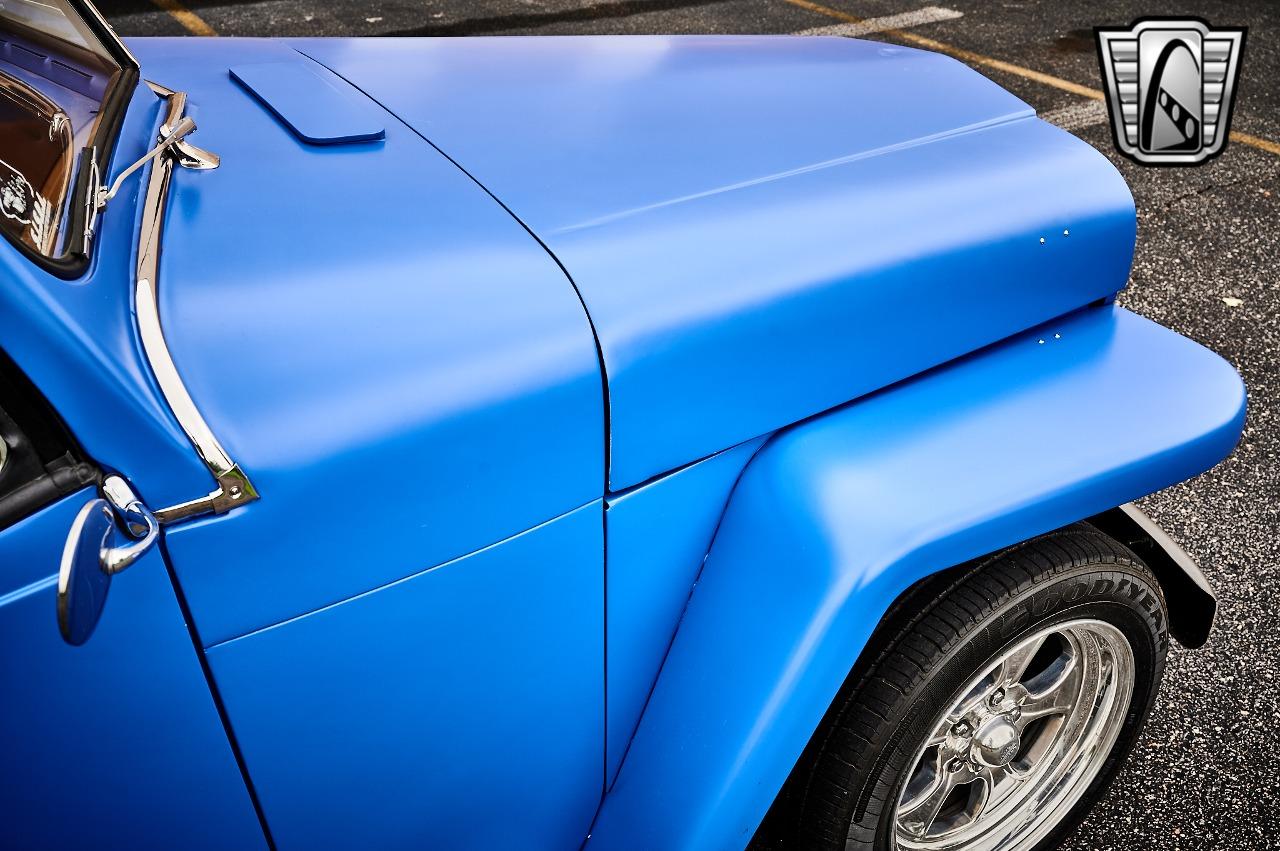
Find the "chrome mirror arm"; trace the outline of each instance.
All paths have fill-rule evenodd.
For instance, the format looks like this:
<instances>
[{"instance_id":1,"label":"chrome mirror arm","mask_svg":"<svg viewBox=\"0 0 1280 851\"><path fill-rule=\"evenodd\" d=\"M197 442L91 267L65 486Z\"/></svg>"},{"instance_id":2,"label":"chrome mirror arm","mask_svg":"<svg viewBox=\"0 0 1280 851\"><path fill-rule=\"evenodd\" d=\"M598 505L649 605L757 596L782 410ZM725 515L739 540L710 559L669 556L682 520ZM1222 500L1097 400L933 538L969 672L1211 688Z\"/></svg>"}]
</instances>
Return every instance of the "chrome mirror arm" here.
<instances>
[{"instance_id":1,"label":"chrome mirror arm","mask_svg":"<svg viewBox=\"0 0 1280 851\"><path fill-rule=\"evenodd\" d=\"M106 549L103 554L103 570L111 576L126 569L154 545L159 533L160 525L156 517L141 501L123 479L117 476L108 476L103 483L102 490L107 500L112 506L130 534L136 539L131 543Z\"/></svg>"},{"instance_id":2,"label":"chrome mirror arm","mask_svg":"<svg viewBox=\"0 0 1280 851\"><path fill-rule=\"evenodd\" d=\"M100 619L113 577L133 564L153 547L158 539L160 524L123 478L112 475L105 478L101 488L103 496L94 498L82 506L70 528L60 563L57 583L56 612L59 631L66 642L74 646L83 645L93 633Z\"/></svg>"}]
</instances>

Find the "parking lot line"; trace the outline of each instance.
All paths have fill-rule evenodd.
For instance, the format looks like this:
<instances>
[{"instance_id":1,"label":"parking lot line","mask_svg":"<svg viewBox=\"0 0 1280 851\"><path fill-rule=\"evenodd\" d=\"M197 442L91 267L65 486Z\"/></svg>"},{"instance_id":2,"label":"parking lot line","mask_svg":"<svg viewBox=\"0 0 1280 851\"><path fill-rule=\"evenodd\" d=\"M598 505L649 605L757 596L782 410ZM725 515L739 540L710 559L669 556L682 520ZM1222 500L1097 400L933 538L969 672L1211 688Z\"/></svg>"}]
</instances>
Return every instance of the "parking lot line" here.
<instances>
[{"instance_id":1,"label":"parking lot line","mask_svg":"<svg viewBox=\"0 0 1280 851\"><path fill-rule=\"evenodd\" d=\"M1090 99L1101 101L1106 99L1102 91L1051 75L900 29L882 29L879 33L923 48L950 55L969 63L990 68L1008 73ZM788 4L851 24L862 24L869 20L808 0L783 0ZM1280 143L1245 133L1232 131L1229 137L1231 141L1250 146L1280 156Z\"/></svg>"},{"instance_id":2,"label":"parking lot line","mask_svg":"<svg viewBox=\"0 0 1280 851\"><path fill-rule=\"evenodd\" d=\"M218 32L198 15L187 8L176 0L150 0L154 5L166 12L193 35L202 36L216 36Z\"/></svg>"},{"instance_id":3,"label":"parking lot line","mask_svg":"<svg viewBox=\"0 0 1280 851\"><path fill-rule=\"evenodd\" d=\"M1266 151L1276 155L1280 155L1280 143L1252 135L1235 131L1232 131L1229 136L1230 140Z\"/></svg>"},{"instance_id":4,"label":"parking lot line","mask_svg":"<svg viewBox=\"0 0 1280 851\"><path fill-rule=\"evenodd\" d=\"M914 11L885 16L869 18L858 22L845 22L838 24L810 28L794 33L797 35L816 36L823 35L855 37L891 30L899 30L931 23L963 17L963 13L952 9L937 7L926 7Z\"/></svg>"}]
</instances>

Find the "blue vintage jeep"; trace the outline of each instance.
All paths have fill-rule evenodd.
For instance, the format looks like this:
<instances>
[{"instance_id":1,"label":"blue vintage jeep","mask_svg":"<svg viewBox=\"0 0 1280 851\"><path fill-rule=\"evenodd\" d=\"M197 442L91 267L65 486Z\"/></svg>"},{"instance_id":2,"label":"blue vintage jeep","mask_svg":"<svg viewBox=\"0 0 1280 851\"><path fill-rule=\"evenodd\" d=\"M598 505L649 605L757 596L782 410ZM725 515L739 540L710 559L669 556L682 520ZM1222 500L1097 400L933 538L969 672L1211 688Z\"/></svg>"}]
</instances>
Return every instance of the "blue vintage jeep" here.
<instances>
[{"instance_id":1,"label":"blue vintage jeep","mask_svg":"<svg viewBox=\"0 0 1280 851\"><path fill-rule=\"evenodd\" d=\"M368 40L118 40L87 2L4 0L0 11L0 541L0 844L7 848L890 849L1009 851L1053 846L1101 794L1139 735L1159 685L1170 636L1191 647L1206 642L1216 603L1199 570L1130 501L1209 469L1230 452L1241 431L1246 393L1232 368L1200 346L1115 305L1134 252L1135 209L1123 180L1101 155L958 62L922 51L835 38L692 37Z\"/></svg>"}]
</instances>

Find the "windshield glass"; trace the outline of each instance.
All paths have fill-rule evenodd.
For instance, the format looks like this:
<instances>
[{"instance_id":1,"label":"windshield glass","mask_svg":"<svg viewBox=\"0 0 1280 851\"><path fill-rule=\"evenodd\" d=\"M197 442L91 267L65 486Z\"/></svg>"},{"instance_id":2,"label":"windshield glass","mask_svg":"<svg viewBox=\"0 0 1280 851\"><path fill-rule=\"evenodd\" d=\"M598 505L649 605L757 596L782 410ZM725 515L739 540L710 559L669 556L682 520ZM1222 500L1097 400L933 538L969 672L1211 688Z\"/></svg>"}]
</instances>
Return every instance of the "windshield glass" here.
<instances>
[{"instance_id":1,"label":"windshield glass","mask_svg":"<svg viewBox=\"0 0 1280 851\"><path fill-rule=\"evenodd\" d=\"M124 70L117 58L124 49L115 43L110 50L69 0L0 0L0 229L9 237L44 257L55 258L65 254L75 241L67 222L73 205L72 188L82 149L103 145L100 132L106 104Z\"/></svg>"}]
</instances>

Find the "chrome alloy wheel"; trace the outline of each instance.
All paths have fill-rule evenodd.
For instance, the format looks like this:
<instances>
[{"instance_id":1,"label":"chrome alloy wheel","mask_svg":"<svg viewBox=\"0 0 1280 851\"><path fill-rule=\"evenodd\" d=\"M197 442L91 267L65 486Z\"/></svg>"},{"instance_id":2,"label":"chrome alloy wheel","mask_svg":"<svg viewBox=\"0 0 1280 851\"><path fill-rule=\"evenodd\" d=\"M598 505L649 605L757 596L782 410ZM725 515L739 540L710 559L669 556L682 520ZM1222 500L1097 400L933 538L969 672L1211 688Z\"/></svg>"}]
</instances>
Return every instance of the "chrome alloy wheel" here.
<instances>
[{"instance_id":1,"label":"chrome alloy wheel","mask_svg":"<svg viewBox=\"0 0 1280 851\"><path fill-rule=\"evenodd\" d=\"M911 763L893 815L896 847L924 851L1026 851L1046 836L1082 796L1107 759L1123 725L1135 686L1134 654L1126 637L1115 627L1101 620L1077 619L1042 629L1005 651L962 689L961 695L932 727L928 739Z\"/></svg>"}]
</instances>

